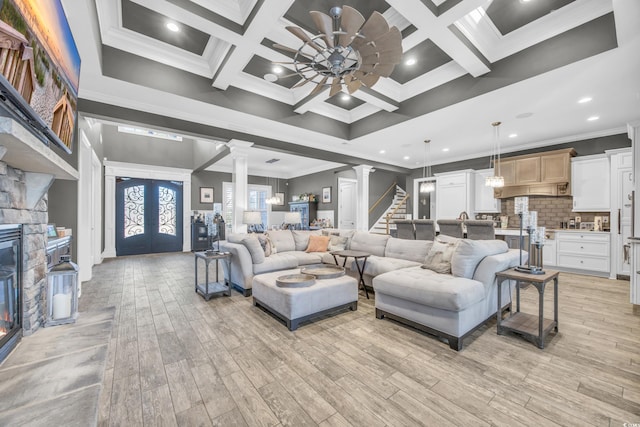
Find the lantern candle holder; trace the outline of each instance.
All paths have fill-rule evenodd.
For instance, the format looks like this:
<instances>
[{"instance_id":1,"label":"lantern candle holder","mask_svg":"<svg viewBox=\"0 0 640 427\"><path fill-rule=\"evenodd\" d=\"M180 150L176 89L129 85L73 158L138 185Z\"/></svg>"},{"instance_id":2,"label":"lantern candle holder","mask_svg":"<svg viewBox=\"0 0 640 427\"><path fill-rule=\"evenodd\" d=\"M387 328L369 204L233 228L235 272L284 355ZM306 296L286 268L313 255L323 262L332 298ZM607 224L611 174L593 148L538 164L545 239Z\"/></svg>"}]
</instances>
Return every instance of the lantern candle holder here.
<instances>
[{"instance_id":1,"label":"lantern candle holder","mask_svg":"<svg viewBox=\"0 0 640 427\"><path fill-rule=\"evenodd\" d=\"M61 257L62 262L51 269L47 276L47 315L45 321L45 326L53 326L62 324L73 323L76 321L78 313L78 267L75 263L71 262L69 254Z\"/></svg>"}]
</instances>

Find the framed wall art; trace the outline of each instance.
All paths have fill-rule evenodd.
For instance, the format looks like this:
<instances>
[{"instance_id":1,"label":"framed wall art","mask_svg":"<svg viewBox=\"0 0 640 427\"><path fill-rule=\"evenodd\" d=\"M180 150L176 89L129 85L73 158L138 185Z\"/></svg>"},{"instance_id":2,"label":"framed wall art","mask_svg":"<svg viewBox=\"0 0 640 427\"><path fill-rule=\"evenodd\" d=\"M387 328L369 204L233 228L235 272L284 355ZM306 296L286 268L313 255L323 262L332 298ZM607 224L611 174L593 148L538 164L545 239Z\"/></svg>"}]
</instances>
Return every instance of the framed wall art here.
<instances>
[{"instance_id":1,"label":"framed wall art","mask_svg":"<svg viewBox=\"0 0 640 427\"><path fill-rule=\"evenodd\" d=\"M200 203L213 203L214 189L213 187L200 187Z\"/></svg>"},{"instance_id":2,"label":"framed wall art","mask_svg":"<svg viewBox=\"0 0 640 427\"><path fill-rule=\"evenodd\" d=\"M331 203L331 191L332 187L323 187L322 190L322 203Z\"/></svg>"}]
</instances>

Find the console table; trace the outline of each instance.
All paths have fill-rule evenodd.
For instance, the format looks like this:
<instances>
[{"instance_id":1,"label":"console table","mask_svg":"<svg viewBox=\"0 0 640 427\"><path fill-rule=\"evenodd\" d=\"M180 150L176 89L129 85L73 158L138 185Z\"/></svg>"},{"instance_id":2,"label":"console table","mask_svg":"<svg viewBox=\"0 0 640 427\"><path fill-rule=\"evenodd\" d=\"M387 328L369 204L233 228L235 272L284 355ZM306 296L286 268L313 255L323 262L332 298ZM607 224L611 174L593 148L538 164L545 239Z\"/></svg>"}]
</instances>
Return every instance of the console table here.
<instances>
[{"instance_id":1,"label":"console table","mask_svg":"<svg viewBox=\"0 0 640 427\"><path fill-rule=\"evenodd\" d=\"M544 343L545 339L552 329L558 332L558 271L546 270L544 274L537 275L519 272L512 268L498 273L496 273L497 281L497 300L498 304L497 317L497 331L498 335L502 335L506 332L514 332L519 334L536 344L540 349L544 349ZM539 311L537 316L520 312L520 289L521 283L529 283L537 288L539 295ZM512 305L509 316L502 320L502 309L501 293L502 283L506 280L512 280L516 281L516 311L514 314ZM550 281L554 281L554 320L545 319L543 315L545 286Z\"/></svg>"}]
</instances>

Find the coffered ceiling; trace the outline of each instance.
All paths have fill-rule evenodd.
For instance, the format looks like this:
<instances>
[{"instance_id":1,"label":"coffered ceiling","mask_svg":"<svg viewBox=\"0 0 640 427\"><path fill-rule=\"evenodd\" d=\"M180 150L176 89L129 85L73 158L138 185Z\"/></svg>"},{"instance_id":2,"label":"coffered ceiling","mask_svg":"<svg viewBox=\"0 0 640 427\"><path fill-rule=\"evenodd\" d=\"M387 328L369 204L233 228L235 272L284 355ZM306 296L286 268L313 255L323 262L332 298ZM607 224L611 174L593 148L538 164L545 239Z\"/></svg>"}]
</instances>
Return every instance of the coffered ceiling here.
<instances>
[{"instance_id":1,"label":"coffered ceiling","mask_svg":"<svg viewBox=\"0 0 640 427\"><path fill-rule=\"evenodd\" d=\"M400 171L423 166L423 139L431 139L431 163L441 163L488 155L492 145L492 122L502 120L501 137L504 152L626 132L626 123L640 119L640 6L636 0L295 0L82 0L62 0L82 57L80 107L84 114L166 128L179 133L223 141L237 139L253 142L258 149L310 156L331 162L327 168L340 164L367 164ZM296 49L303 43L284 28L289 25L300 26L310 35L319 34L307 12L316 10L327 13L332 6L351 5L367 18L376 10L401 31L404 56L389 78L382 78L371 88L362 88L347 98L342 92L330 98L328 87L315 96L309 96L314 84L293 88L301 80L292 74L292 65L282 64L279 78L273 63L290 61L290 53L272 46L276 43ZM180 31L171 33L165 25L173 21ZM309 173L302 165L293 175ZM150 113L138 118L131 111ZM125 107L120 115L112 106ZM587 96L591 102L577 103Z\"/></svg>"}]
</instances>

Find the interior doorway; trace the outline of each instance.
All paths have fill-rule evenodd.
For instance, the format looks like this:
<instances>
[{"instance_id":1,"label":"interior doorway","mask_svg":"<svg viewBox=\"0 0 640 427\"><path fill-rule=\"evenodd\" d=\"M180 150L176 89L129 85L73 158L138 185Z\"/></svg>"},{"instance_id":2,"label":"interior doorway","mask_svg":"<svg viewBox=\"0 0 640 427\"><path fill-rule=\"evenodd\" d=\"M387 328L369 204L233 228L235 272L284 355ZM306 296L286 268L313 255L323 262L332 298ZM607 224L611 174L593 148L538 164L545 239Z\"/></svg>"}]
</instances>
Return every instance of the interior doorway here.
<instances>
[{"instance_id":1,"label":"interior doorway","mask_svg":"<svg viewBox=\"0 0 640 427\"><path fill-rule=\"evenodd\" d=\"M153 180L123 177L116 177L116 256L153 253L181 251L183 243L183 221L182 206L183 190L182 182Z\"/></svg>"},{"instance_id":2,"label":"interior doorway","mask_svg":"<svg viewBox=\"0 0 640 427\"><path fill-rule=\"evenodd\" d=\"M346 178L338 178L338 228L343 229L357 229L357 180Z\"/></svg>"}]
</instances>

